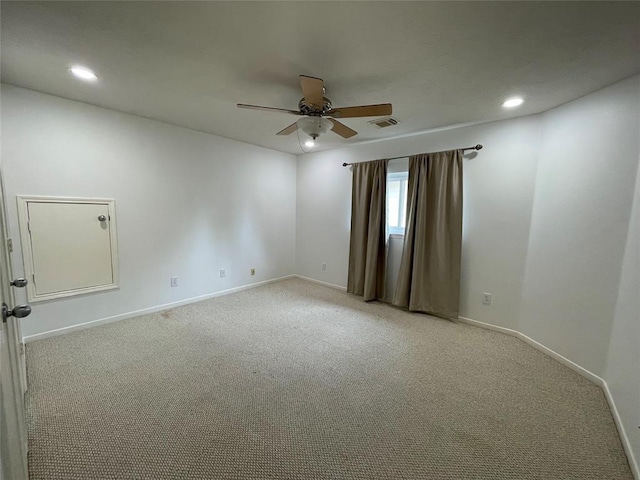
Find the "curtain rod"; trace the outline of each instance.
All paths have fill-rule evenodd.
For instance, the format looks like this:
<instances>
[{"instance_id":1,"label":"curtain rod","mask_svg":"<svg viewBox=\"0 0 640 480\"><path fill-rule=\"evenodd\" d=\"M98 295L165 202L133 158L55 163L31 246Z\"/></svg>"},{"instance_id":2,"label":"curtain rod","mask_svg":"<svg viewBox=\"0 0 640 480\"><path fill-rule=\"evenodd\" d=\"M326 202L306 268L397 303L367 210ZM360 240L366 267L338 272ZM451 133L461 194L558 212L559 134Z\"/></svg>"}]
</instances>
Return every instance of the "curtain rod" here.
<instances>
[{"instance_id":1,"label":"curtain rod","mask_svg":"<svg viewBox=\"0 0 640 480\"><path fill-rule=\"evenodd\" d=\"M465 151L468 150L479 150L483 148L483 144L477 144L477 145L469 147L462 148L461 150ZM395 157L391 158L385 160L392 160L409 157L411 155L407 155L403 156ZM354 163L343 163L342 166L344 167L354 165Z\"/></svg>"}]
</instances>

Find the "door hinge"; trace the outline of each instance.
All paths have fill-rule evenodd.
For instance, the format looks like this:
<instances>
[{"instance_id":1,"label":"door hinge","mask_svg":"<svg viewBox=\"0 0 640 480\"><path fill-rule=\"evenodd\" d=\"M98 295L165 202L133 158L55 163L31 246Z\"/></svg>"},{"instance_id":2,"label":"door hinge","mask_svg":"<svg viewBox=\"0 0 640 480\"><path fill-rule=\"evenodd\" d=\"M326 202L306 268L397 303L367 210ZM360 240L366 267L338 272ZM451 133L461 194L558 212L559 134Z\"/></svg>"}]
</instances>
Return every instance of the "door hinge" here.
<instances>
[{"instance_id":1,"label":"door hinge","mask_svg":"<svg viewBox=\"0 0 640 480\"><path fill-rule=\"evenodd\" d=\"M34 286L35 288L36 282L35 274L32 274L32 278Z\"/></svg>"},{"instance_id":2,"label":"door hinge","mask_svg":"<svg viewBox=\"0 0 640 480\"><path fill-rule=\"evenodd\" d=\"M25 345L24 343L20 343L20 355L23 356L25 355Z\"/></svg>"},{"instance_id":3,"label":"door hinge","mask_svg":"<svg viewBox=\"0 0 640 480\"><path fill-rule=\"evenodd\" d=\"M8 238L7 241L7 247L9 253L13 252L13 243L11 238Z\"/></svg>"}]
</instances>

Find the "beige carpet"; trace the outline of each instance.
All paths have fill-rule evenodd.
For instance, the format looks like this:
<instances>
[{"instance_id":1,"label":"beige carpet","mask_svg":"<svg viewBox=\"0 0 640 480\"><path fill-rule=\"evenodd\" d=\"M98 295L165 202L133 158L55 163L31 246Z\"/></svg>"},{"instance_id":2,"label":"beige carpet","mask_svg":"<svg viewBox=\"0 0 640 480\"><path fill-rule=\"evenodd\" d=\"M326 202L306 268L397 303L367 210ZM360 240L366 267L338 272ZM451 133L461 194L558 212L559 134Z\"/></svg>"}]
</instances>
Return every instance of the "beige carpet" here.
<instances>
[{"instance_id":1,"label":"beige carpet","mask_svg":"<svg viewBox=\"0 0 640 480\"><path fill-rule=\"evenodd\" d=\"M193 305L27 344L28 381L29 466L32 480L155 479L632 479L614 423L601 389L515 338L465 325L401 311L385 305L367 304L342 292L298 280L288 280Z\"/></svg>"}]
</instances>

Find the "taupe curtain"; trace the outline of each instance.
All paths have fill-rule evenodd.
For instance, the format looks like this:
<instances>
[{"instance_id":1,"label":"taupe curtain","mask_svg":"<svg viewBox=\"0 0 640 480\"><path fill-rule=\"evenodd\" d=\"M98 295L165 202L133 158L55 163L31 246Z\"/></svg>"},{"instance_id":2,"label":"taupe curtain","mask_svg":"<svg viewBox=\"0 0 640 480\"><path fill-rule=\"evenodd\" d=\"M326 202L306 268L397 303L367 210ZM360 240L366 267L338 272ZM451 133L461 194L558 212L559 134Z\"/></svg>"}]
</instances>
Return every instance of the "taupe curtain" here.
<instances>
[{"instance_id":1,"label":"taupe curtain","mask_svg":"<svg viewBox=\"0 0 640 480\"><path fill-rule=\"evenodd\" d=\"M387 159L353 164L352 197L352 207L350 245L347 291L354 294L363 296L365 301L380 299L384 296L385 278L386 237L385 230Z\"/></svg>"},{"instance_id":2,"label":"taupe curtain","mask_svg":"<svg viewBox=\"0 0 640 480\"><path fill-rule=\"evenodd\" d=\"M417 155L410 157L407 193L407 218L403 251L400 270L393 302L397 306L407 307L412 311L424 312L451 319L457 319L459 306L462 223L462 150L451 151Z\"/></svg>"}]
</instances>

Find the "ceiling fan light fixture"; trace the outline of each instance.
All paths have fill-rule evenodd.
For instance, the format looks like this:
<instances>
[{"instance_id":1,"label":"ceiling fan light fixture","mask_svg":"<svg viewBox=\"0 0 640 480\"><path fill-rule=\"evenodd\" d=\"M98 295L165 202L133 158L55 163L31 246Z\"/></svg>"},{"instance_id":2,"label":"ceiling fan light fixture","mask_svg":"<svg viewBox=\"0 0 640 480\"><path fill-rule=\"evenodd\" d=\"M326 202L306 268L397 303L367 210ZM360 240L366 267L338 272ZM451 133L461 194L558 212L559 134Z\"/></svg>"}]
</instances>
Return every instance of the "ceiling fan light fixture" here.
<instances>
[{"instance_id":1,"label":"ceiling fan light fixture","mask_svg":"<svg viewBox=\"0 0 640 480\"><path fill-rule=\"evenodd\" d=\"M313 138L309 138L311 139L306 140L304 144L306 148L312 148L316 146L316 140Z\"/></svg>"},{"instance_id":2,"label":"ceiling fan light fixture","mask_svg":"<svg viewBox=\"0 0 640 480\"><path fill-rule=\"evenodd\" d=\"M318 116L312 117L305 117L301 118L296 122L299 129L314 139L327 132L333 127L333 123L329 120Z\"/></svg>"}]
</instances>

